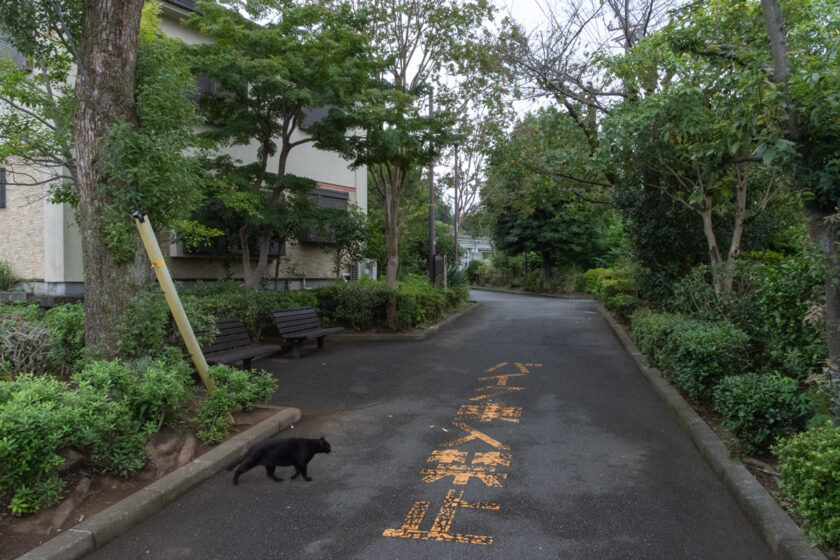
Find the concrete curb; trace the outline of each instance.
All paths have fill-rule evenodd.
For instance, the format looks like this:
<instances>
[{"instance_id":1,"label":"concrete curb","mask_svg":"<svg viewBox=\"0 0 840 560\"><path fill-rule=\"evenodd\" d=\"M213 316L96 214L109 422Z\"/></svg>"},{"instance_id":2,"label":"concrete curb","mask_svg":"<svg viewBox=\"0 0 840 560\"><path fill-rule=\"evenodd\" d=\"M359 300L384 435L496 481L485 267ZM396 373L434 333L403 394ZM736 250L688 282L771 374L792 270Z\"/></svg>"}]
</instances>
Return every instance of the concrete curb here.
<instances>
[{"instance_id":1,"label":"concrete curb","mask_svg":"<svg viewBox=\"0 0 840 560\"><path fill-rule=\"evenodd\" d=\"M740 462L732 459L726 446L696 412L661 374L658 369L649 367L643 355L625 331L602 305L598 303L602 315L638 368L660 395L672 413L730 493L771 550L775 558L781 560L827 560L818 549L812 547L806 536L802 534L796 524L767 491Z\"/></svg>"},{"instance_id":2,"label":"concrete curb","mask_svg":"<svg viewBox=\"0 0 840 560\"><path fill-rule=\"evenodd\" d=\"M466 306L460 311L447 317L440 322L425 329L419 333L341 333L334 336L339 340L358 342L376 342L399 341L419 341L427 339L435 335L442 328L461 317L475 310L480 306L480 302L468 301Z\"/></svg>"},{"instance_id":3,"label":"concrete curb","mask_svg":"<svg viewBox=\"0 0 840 560\"><path fill-rule=\"evenodd\" d=\"M554 294L524 291L514 290L501 288L483 287L475 287L470 290L478 291L482 291L500 293L518 295L533 297L543 297L570 300L590 300L593 298L588 294Z\"/></svg>"},{"instance_id":4,"label":"concrete curb","mask_svg":"<svg viewBox=\"0 0 840 560\"><path fill-rule=\"evenodd\" d=\"M233 437L185 465L146 487L23 555L17 560L75 560L83 557L102 547L109 541L123 534L191 489L220 471L226 464L245 452L250 445L284 430L301 419L301 412L298 408L286 407L242 433Z\"/></svg>"}]
</instances>

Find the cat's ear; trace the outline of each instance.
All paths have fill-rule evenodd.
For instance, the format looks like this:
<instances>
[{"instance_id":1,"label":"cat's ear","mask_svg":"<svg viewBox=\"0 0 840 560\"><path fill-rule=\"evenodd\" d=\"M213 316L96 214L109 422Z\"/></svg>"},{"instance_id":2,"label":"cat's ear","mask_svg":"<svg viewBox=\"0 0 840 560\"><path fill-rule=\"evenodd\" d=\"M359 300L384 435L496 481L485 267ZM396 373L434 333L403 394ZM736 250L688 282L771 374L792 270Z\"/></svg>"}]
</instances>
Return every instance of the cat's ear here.
<instances>
[{"instance_id":1,"label":"cat's ear","mask_svg":"<svg viewBox=\"0 0 840 560\"><path fill-rule=\"evenodd\" d=\"M319 439L323 442L327 441L325 440L325 436L323 436Z\"/></svg>"}]
</instances>

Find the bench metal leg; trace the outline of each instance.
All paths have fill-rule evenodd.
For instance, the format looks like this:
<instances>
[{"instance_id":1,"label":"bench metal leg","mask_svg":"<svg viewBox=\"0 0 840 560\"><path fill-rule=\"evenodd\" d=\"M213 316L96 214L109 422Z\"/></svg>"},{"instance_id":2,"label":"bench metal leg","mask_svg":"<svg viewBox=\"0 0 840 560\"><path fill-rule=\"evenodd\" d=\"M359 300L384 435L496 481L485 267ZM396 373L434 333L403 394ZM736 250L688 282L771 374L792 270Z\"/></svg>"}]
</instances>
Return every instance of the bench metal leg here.
<instances>
[{"instance_id":1,"label":"bench metal leg","mask_svg":"<svg viewBox=\"0 0 840 560\"><path fill-rule=\"evenodd\" d=\"M251 370L251 366L252 358L248 357L250 358L247 358L243 359L243 369L247 370Z\"/></svg>"},{"instance_id":2,"label":"bench metal leg","mask_svg":"<svg viewBox=\"0 0 840 560\"><path fill-rule=\"evenodd\" d=\"M300 350L301 344L299 343L293 343L292 350L292 357L296 359L301 357L299 356L301 356Z\"/></svg>"},{"instance_id":3,"label":"bench metal leg","mask_svg":"<svg viewBox=\"0 0 840 560\"><path fill-rule=\"evenodd\" d=\"M322 336L317 339L317 349L320 350L323 348L324 338L326 338Z\"/></svg>"}]
</instances>

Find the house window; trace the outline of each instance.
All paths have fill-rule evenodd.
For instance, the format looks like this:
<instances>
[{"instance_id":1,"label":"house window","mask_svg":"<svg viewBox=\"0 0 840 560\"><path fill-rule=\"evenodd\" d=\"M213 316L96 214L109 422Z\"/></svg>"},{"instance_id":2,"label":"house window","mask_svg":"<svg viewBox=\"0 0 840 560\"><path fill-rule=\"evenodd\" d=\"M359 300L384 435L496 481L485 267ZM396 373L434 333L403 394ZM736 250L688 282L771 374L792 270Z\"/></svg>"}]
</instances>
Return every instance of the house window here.
<instances>
[{"instance_id":1,"label":"house window","mask_svg":"<svg viewBox=\"0 0 840 560\"><path fill-rule=\"evenodd\" d=\"M327 188L317 187L312 192L310 196L314 198L319 208L347 210L349 199L349 193L341 191L332 190ZM312 243L335 243L334 234L328 226L325 231L310 234L304 241Z\"/></svg>"},{"instance_id":2,"label":"house window","mask_svg":"<svg viewBox=\"0 0 840 560\"><path fill-rule=\"evenodd\" d=\"M0 208L6 208L6 171L4 168L0 168Z\"/></svg>"},{"instance_id":3,"label":"house window","mask_svg":"<svg viewBox=\"0 0 840 560\"><path fill-rule=\"evenodd\" d=\"M330 190L330 189L318 187L310 195L316 199L319 208L337 208L345 210L347 209L349 198L349 193L341 191Z\"/></svg>"},{"instance_id":4,"label":"house window","mask_svg":"<svg viewBox=\"0 0 840 560\"><path fill-rule=\"evenodd\" d=\"M30 61L21 53L16 49L8 38L0 34L0 58L5 58L11 60L16 70L23 70L30 71L32 67Z\"/></svg>"}]
</instances>

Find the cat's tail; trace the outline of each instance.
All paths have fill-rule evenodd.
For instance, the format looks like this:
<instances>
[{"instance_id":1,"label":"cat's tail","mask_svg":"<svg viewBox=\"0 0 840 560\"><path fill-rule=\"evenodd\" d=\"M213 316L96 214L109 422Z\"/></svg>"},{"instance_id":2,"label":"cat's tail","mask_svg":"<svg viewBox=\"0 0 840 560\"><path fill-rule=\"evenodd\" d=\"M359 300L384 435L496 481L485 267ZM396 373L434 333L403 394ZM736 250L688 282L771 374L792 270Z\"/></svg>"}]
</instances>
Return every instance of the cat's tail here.
<instances>
[{"instance_id":1,"label":"cat's tail","mask_svg":"<svg viewBox=\"0 0 840 560\"><path fill-rule=\"evenodd\" d=\"M237 459L225 467L227 471L231 471L232 470L243 461L245 456L243 454L243 456Z\"/></svg>"}]
</instances>

